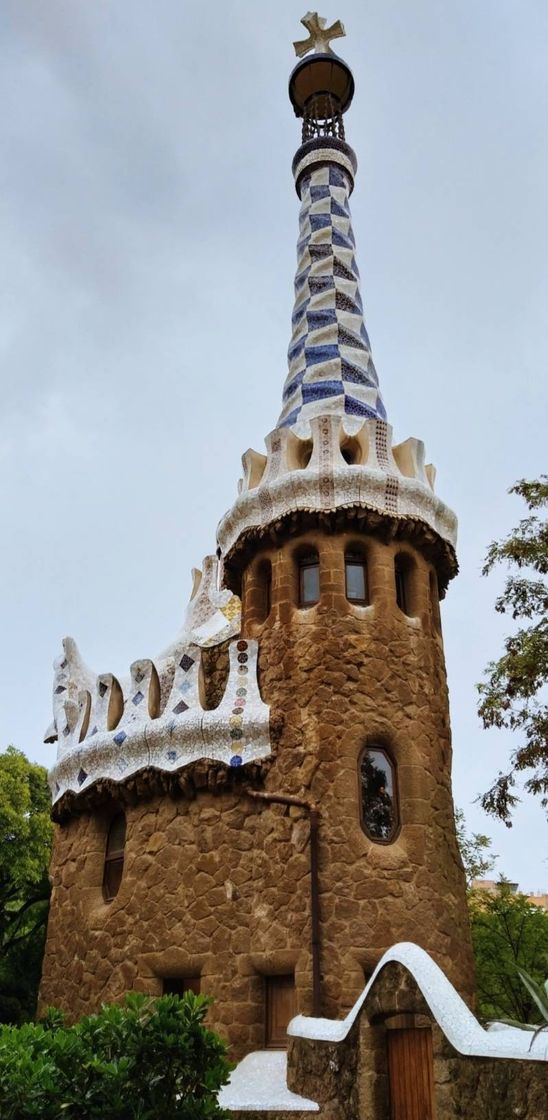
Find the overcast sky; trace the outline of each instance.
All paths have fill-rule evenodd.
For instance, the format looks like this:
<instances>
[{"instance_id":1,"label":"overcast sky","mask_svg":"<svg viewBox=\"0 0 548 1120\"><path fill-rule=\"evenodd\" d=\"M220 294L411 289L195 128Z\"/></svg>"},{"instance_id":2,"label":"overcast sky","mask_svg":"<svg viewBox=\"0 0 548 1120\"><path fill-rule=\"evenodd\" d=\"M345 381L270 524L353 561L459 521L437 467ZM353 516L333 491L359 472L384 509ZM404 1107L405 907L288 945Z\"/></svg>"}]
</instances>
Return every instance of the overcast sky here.
<instances>
[{"instance_id":1,"label":"overcast sky","mask_svg":"<svg viewBox=\"0 0 548 1120\"><path fill-rule=\"evenodd\" d=\"M123 675L132 661L163 649L177 631L190 590L190 569L215 547L215 525L235 496L242 451L257 448L278 417L289 340L298 209L289 166L300 135L285 92L305 4L291 0L194 4L168 0L3 0L0 41L2 255L0 469L2 620L0 747L12 742L48 765L55 751L41 741L51 717L51 664L66 633L74 637L90 667ZM522 515L521 503L506 492L515 479L545 470L548 333L548 154L548 6L545 0L344 0L320 14L345 21L348 39L335 45L353 67L357 93L345 124L360 165L352 205L368 330L395 441L419 436L438 471L438 493L459 514L461 575L450 587L443 614L454 736L454 793L471 826L493 836L499 869L526 889L548 887L546 826L538 803L525 801L511 831L490 821L473 801L506 762L511 739L478 724L475 686L487 661L498 654L507 624L492 609L501 578L481 579L482 559L489 541L506 533Z\"/></svg>"}]
</instances>

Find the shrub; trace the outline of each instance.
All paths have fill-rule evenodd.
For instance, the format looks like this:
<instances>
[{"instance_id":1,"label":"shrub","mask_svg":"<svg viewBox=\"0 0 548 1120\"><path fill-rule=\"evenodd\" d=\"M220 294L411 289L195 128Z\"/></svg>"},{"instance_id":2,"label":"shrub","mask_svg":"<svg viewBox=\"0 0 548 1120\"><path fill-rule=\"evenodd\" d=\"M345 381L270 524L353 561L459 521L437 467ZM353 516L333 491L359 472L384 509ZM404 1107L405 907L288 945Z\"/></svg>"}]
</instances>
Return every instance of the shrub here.
<instances>
[{"instance_id":1,"label":"shrub","mask_svg":"<svg viewBox=\"0 0 548 1120\"><path fill-rule=\"evenodd\" d=\"M217 1104L217 1090L227 1081L230 1070L224 1042L203 1025L209 999L186 992L181 999L172 995L153 1000L139 993L128 994L123 1005L105 1005L98 1014L85 1017L74 1026L66 1027L61 1013L52 1009L41 1023L0 1027L0 1115L3 1120L123 1120L215 1120L225 1115Z\"/></svg>"}]
</instances>

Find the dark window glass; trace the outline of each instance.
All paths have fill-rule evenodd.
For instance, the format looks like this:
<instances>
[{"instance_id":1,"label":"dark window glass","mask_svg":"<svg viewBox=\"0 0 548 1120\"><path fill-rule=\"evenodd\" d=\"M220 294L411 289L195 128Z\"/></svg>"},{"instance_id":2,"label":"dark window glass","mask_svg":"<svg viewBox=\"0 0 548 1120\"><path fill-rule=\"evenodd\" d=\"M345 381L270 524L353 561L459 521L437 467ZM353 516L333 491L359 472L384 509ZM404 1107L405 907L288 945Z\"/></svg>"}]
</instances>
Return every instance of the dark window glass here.
<instances>
[{"instance_id":1,"label":"dark window glass","mask_svg":"<svg viewBox=\"0 0 548 1120\"><path fill-rule=\"evenodd\" d=\"M346 596L348 600L364 604L368 603L367 573L365 561L359 557L347 556L345 561L346 581Z\"/></svg>"},{"instance_id":2,"label":"dark window glass","mask_svg":"<svg viewBox=\"0 0 548 1120\"><path fill-rule=\"evenodd\" d=\"M181 997L185 991L190 991L200 995L201 979L199 975L184 977L164 977L162 984L163 994L171 994Z\"/></svg>"},{"instance_id":3,"label":"dark window glass","mask_svg":"<svg viewBox=\"0 0 548 1120\"><path fill-rule=\"evenodd\" d=\"M320 575L319 562L316 556L311 558L302 559L299 563L299 602L300 606L309 606L318 602L320 597Z\"/></svg>"},{"instance_id":4,"label":"dark window glass","mask_svg":"<svg viewBox=\"0 0 548 1120\"><path fill-rule=\"evenodd\" d=\"M126 821L124 813L119 813L113 818L108 832L105 856L103 884L103 894L106 902L112 900L118 892L121 883L123 872L125 844L126 838Z\"/></svg>"},{"instance_id":5,"label":"dark window glass","mask_svg":"<svg viewBox=\"0 0 548 1120\"><path fill-rule=\"evenodd\" d=\"M384 750L374 747L365 749L360 758L359 770L361 803L361 819L364 830L371 839L382 842L389 842L393 837L398 825L394 767Z\"/></svg>"},{"instance_id":6,"label":"dark window glass","mask_svg":"<svg viewBox=\"0 0 548 1120\"><path fill-rule=\"evenodd\" d=\"M409 614L408 605L409 607L408 580L409 572L404 560L400 557L396 557L395 564L395 576L396 598L397 605L403 613Z\"/></svg>"}]
</instances>

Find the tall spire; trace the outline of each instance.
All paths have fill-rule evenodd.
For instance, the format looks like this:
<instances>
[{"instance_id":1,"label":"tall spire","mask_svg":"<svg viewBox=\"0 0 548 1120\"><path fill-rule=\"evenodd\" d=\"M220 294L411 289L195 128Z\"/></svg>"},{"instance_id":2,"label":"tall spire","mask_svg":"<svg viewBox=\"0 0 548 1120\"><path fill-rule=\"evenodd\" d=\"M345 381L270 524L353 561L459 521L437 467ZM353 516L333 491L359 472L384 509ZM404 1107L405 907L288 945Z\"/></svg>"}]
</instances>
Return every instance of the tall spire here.
<instances>
[{"instance_id":1,"label":"tall spire","mask_svg":"<svg viewBox=\"0 0 548 1120\"><path fill-rule=\"evenodd\" d=\"M290 77L289 94L296 116L303 118L302 143L293 160L293 173L301 203L292 333L288 354L289 369L283 392L283 406L278 425L292 427L315 416L331 413L364 419L386 419L364 318L349 203L357 165L355 154L345 140L343 117L352 100L355 85L348 65L331 51L328 40L345 34L340 20L326 30L324 20L310 12L301 21L309 32L309 39L294 44L297 55L315 52L298 63Z\"/></svg>"}]
</instances>

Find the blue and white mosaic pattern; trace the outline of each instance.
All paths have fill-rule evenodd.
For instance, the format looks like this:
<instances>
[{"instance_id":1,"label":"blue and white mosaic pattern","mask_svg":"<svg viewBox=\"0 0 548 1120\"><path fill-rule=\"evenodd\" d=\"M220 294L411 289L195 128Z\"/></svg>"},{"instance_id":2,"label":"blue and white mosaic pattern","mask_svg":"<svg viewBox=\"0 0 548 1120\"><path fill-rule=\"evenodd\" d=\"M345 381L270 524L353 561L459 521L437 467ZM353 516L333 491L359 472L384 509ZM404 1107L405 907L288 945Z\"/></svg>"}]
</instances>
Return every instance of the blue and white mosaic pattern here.
<instances>
[{"instance_id":1,"label":"blue and white mosaic pattern","mask_svg":"<svg viewBox=\"0 0 548 1120\"><path fill-rule=\"evenodd\" d=\"M312 417L334 412L362 419L386 419L386 412L380 395L378 381L364 320L349 203L351 184L350 175L339 165L331 163L304 176L300 183L301 205L292 336L288 354L289 370L283 392L283 407L278 426L293 426Z\"/></svg>"}]
</instances>

